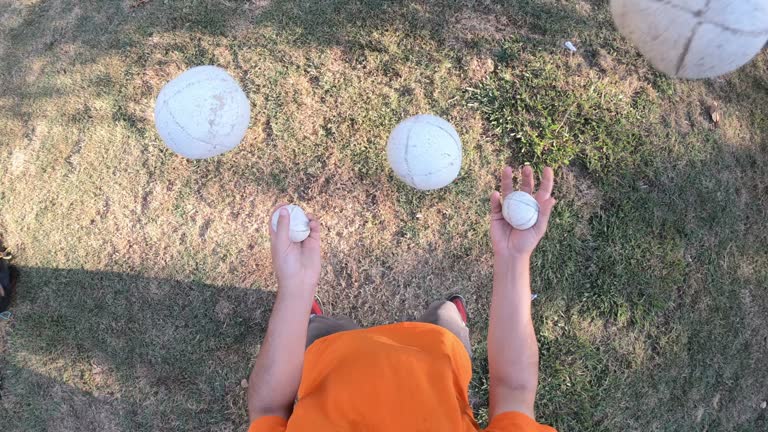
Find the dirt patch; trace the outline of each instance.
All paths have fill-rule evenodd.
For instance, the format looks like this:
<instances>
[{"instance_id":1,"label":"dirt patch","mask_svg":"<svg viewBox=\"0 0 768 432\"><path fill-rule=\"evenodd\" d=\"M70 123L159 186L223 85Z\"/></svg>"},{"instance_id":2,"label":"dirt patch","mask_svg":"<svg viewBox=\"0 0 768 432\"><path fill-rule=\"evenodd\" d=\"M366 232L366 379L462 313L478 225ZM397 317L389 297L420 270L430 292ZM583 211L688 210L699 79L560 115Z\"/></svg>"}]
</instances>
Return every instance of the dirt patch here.
<instances>
[{"instance_id":1,"label":"dirt patch","mask_svg":"<svg viewBox=\"0 0 768 432\"><path fill-rule=\"evenodd\" d=\"M253 31L253 20L255 19L270 7L272 0L246 0L243 4L236 18L229 24L227 32L231 35L237 37L245 37Z\"/></svg>"},{"instance_id":2,"label":"dirt patch","mask_svg":"<svg viewBox=\"0 0 768 432\"><path fill-rule=\"evenodd\" d=\"M574 3L574 10L581 14L585 16L587 16L593 13L593 8L592 4L587 1L583 0L579 0Z\"/></svg>"},{"instance_id":3,"label":"dirt patch","mask_svg":"<svg viewBox=\"0 0 768 432\"><path fill-rule=\"evenodd\" d=\"M308 77L296 74L288 77L284 80L284 91L288 95L287 99L293 102L285 105L283 114L284 116L301 120L292 125L297 134L296 139L307 141L309 143L317 141L319 135L325 120L325 110L316 91Z\"/></svg>"},{"instance_id":4,"label":"dirt patch","mask_svg":"<svg viewBox=\"0 0 768 432\"><path fill-rule=\"evenodd\" d=\"M501 40L513 34L513 29L508 19L500 14L481 13L473 11L467 10L453 17L448 26L449 32L447 36L448 46L454 48L465 48L471 46L477 41L496 42Z\"/></svg>"},{"instance_id":5,"label":"dirt patch","mask_svg":"<svg viewBox=\"0 0 768 432\"><path fill-rule=\"evenodd\" d=\"M91 363L91 370L90 372L91 384L94 388L94 396L100 396L106 394L113 394L118 387L118 383L114 376L114 373L110 367L108 362L103 359L96 358Z\"/></svg>"},{"instance_id":6,"label":"dirt patch","mask_svg":"<svg viewBox=\"0 0 768 432\"><path fill-rule=\"evenodd\" d=\"M494 71L495 64L492 58L488 56L482 56L478 57L471 57L467 65L468 74L472 82L477 82L483 80Z\"/></svg>"},{"instance_id":7,"label":"dirt patch","mask_svg":"<svg viewBox=\"0 0 768 432\"><path fill-rule=\"evenodd\" d=\"M12 175L16 175L22 172L24 169L26 161L26 153L16 150L18 151L13 151L11 158L10 165L10 172Z\"/></svg>"},{"instance_id":8,"label":"dirt patch","mask_svg":"<svg viewBox=\"0 0 768 432\"><path fill-rule=\"evenodd\" d=\"M602 204L602 195L600 191L591 181L587 175L576 168L571 167L567 167L562 169L556 182L556 189L554 193L556 198L568 201L567 205L575 209L579 217L575 227L575 234L581 238L587 238L590 232L589 223L591 217L596 213L600 211Z\"/></svg>"}]
</instances>

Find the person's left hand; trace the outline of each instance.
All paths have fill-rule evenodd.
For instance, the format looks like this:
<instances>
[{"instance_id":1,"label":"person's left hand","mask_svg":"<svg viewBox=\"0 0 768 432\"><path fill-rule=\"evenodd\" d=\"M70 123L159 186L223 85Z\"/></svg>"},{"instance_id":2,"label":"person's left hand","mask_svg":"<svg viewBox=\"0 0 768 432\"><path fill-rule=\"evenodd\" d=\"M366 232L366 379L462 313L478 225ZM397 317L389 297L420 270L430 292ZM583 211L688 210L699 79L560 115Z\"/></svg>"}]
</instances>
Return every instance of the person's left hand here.
<instances>
[{"instance_id":1,"label":"person's left hand","mask_svg":"<svg viewBox=\"0 0 768 432\"><path fill-rule=\"evenodd\" d=\"M532 195L539 205L539 212L538 221L531 228L524 230L516 230L504 219L502 211L503 198L514 191L513 180L513 172L511 167L505 167L502 173L501 185L502 193L493 192L490 198L491 202L491 223L490 231L494 255L503 261L507 261L511 258L522 257L529 258L547 230L549 219L556 200L551 197L554 181L554 173L551 167L545 167L542 174L541 183L538 189L534 194L534 175L531 166L525 166L522 170L522 178L521 191Z\"/></svg>"},{"instance_id":2,"label":"person's left hand","mask_svg":"<svg viewBox=\"0 0 768 432\"><path fill-rule=\"evenodd\" d=\"M271 222L268 222L271 242L271 253L273 266L278 282L278 293L285 293L291 296L304 296L313 297L319 282L321 266L321 259L320 224L314 216L310 214L306 215L310 221L310 234L305 240L299 243L292 242L289 238L290 220L290 213L285 209L280 209L287 204L280 204L270 212L270 216L279 208L279 213L276 233L271 227Z\"/></svg>"}]
</instances>

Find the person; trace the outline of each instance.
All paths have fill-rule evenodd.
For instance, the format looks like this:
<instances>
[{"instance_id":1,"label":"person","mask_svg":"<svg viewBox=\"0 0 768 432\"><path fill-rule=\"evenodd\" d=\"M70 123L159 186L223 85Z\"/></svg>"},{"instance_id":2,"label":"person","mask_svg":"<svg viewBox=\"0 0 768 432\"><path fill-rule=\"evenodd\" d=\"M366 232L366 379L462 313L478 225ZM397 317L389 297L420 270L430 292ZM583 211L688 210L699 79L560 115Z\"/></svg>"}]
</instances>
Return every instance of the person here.
<instances>
[{"instance_id":1,"label":"person","mask_svg":"<svg viewBox=\"0 0 768 432\"><path fill-rule=\"evenodd\" d=\"M433 303L419 322L407 322L362 329L348 319L335 320L320 314L313 302L320 276L321 260L321 228L317 219L310 214L310 235L303 243L291 243L288 237L290 215L280 210L276 233L270 228L272 260L278 283L277 295L265 338L249 379L248 392L249 432L306 431L479 431L469 402L468 389L471 378L471 352L463 302L460 297ZM526 166L522 172L521 190L533 195L540 207L539 219L533 227L522 231L513 229L502 216L502 196L496 191L490 197L490 235L494 254L493 287L488 335L488 359L490 378L489 432L520 431L555 431L534 421L534 404L538 383L538 348L531 315L530 257L545 233L555 201L552 195L554 176L551 168L544 168L540 186L534 194L534 171ZM501 189L504 197L513 191L513 170L507 166L502 173Z\"/></svg>"}]
</instances>

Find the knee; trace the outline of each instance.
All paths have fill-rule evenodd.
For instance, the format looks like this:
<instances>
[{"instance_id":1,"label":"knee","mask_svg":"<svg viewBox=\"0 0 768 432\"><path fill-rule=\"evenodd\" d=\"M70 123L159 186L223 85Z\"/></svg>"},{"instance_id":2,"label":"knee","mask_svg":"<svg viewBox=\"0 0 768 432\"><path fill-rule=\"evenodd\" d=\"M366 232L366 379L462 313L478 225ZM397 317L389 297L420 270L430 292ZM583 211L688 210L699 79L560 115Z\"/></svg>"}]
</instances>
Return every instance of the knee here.
<instances>
[{"instance_id":1,"label":"knee","mask_svg":"<svg viewBox=\"0 0 768 432\"><path fill-rule=\"evenodd\" d=\"M429 311L439 312L440 311L450 304L451 303L445 300L438 300L431 303L430 304L427 309Z\"/></svg>"},{"instance_id":2,"label":"knee","mask_svg":"<svg viewBox=\"0 0 768 432\"><path fill-rule=\"evenodd\" d=\"M440 319L457 319L461 322L461 316L455 304L451 302L447 301L438 301L440 302L435 302L437 314Z\"/></svg>"}]
</instances>

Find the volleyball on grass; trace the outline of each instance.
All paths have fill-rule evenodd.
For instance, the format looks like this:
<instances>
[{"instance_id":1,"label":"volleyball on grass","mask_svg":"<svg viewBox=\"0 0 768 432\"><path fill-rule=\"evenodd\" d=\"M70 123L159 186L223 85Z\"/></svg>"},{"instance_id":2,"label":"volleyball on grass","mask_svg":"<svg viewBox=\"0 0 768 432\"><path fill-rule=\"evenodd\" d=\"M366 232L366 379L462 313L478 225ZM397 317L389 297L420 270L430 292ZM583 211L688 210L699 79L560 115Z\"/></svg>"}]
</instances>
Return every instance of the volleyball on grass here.
<instances>
[{"instance_id":1,"label":"volleyball on grass","mask_svg":"<svg viewBox=\"0 0 768 432\"><path fill-rule=\"evenodd\" d=\"M158 133L167 146L179 155L192 159L200 159L212 157L233 149L242 141L250 121L250 102L240 86L224 69L213 66L200 66L189 69L165 85L158 96L155 107L155 122Z\"/></svg>"},{"instance_id":2,"label":"volleyball on grass","mask_svg":"<svg viewBox=\"0 0 768 432\"><path fill-rule=\"evenodd\" d=\"M462 161L462 148L460 139L454 127L448 121L433 115L423 114L410 117L399 123L390 134L387 146L387 157L391 167L397 176L407 184L419 190L431 190L441 188L451 183L457 176L460 170Z\"/></svg>"},{"instance_id":3,"label":"volleyball on grass","mask_svg":"<svg viewBox=\"0 0 768 432\"><path fill-rule=\"evenodd\" d=\"M768 40L768 0L611 0L611 10L617 27L657 69L671 76L694 79L715 77L735 70L747 63L759 53Z\"/></svg>"}]
</instances>

